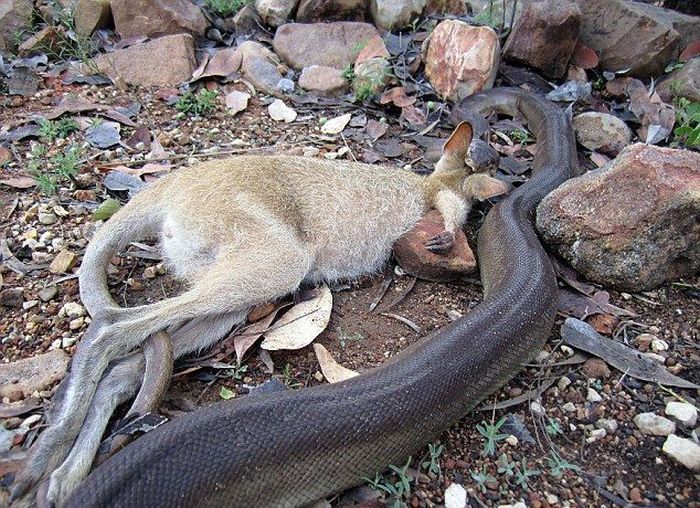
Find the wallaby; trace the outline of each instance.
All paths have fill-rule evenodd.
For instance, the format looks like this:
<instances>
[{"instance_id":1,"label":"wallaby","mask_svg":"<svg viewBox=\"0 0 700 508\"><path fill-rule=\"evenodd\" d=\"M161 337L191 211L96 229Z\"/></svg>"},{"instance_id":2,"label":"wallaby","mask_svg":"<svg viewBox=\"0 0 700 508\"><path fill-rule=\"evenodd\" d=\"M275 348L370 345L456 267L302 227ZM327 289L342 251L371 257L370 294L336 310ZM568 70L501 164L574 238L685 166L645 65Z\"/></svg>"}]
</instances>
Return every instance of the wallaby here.
<instances>
[{"instance_id":1,"label":"wallaby","mask_svg":"<svg viewBox=\"0 0 700 508\"><path fill-rule=\"evenodd\" d=\"M389 258L393 243L416 224L427 209L435 207L444 217L445 232L427 242L426 248L442 253L450 251L454 232L463 225L473 201L490 197L493 180L487 173L473 173L464 163L473 134L469 123L460 123L446 143L433 174L423 177L409 171L354 163L286 156L244 156L212 161L163 177L137 195L98 230L87 249L79 273L81 298L93 319L73 358L71 372L61 385L62 398L56 405L50 425L32 448L26 468L18 475L12 495L15 499L50 474L47 500L59 505L89 471L103 433L116 406L134 395L144 375L144 353L137 349L150 337L163 339L163 331L171 334L173 358L207 347L221 339L234 325L243 322L251 307L280 298L296 290L301 284L350 279L379 270ZM157 234L170 269L190 285L183 294L152 304L129 308L119 307L108 294L107 264L129 242Z\"/></svg>"}]
</instances>

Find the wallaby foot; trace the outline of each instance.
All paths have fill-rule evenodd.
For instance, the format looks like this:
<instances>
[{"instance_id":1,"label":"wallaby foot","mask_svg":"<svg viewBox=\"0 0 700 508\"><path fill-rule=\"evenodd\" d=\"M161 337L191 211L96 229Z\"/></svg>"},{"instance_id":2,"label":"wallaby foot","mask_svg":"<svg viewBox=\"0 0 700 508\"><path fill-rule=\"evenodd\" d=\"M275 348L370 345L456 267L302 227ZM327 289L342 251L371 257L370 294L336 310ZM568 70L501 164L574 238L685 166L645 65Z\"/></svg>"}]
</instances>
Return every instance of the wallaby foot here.
<instances>
[{"instance_id":1,"label":"wallaby foot","mask_svg":"<svg viewBox=\"0 0 700 508\"><path fill-rule=\"evenodd\" d=\"M448 231L443 231L443 232L431 238L425 242L426 248L430 251L437 254L444 255L448 254L454 246L454 234Z\"/></svg>"}]
</instances>

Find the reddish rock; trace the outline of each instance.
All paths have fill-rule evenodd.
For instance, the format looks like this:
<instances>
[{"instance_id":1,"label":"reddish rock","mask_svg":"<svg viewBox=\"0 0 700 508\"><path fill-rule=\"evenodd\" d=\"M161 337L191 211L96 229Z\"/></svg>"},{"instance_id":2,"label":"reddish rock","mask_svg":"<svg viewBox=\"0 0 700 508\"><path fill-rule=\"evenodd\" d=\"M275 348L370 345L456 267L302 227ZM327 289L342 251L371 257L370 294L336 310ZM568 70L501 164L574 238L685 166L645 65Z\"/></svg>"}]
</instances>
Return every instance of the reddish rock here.
<instances>
[{"instance_id":1,"label":"reddish rock","mask_svg":"<svg viewBox=\"0 0 700 508\"><path fill-rule=\"evenodd\" d=\"M0 3L0 50L12 50L17 45L16 34L24 29L29 27L31 23L33 7L33 2L25 0L2 0Z\"/></svg>"},{"instance_id":2,"label":"reddish rock","mask_svg":"<svg viewBox=\"0 0 700 508\"><path fill-rule=\"evenodd\" d=\"M564 76L569 61L576 46L581 20L581 12L577 4L569 0L545 0L526 3L521 16L515 24L504 47L504 58L542 71L546 76L556 79Z\"/></svg>"},{"instance_id":3,"label":"reddish rock","mask_svg":"<svg viewBox=\"0 0 700 508\"><path fill-rule=\"evenodd\" d=\"M83 37L90 37L96 29L107 27L112 22L111 9L111 0L79 0L76 5L74 12L74 18L75 30L77 34Z\"/></svg>"},{"instance_id":4,"label":"reddish rock","mask_svg":"<svg viewBox=\"0 0 700 508\"><path fill-rule=\"evenodd\" d=\"M493 87L499 61L499 43L497 34L489 27L476 27L457 20L446 20L437 25L430 38L425 56L425 74L432 85L440 95L454 101L463 99L475 93Z\"/></svg>"},{"instance_id":5,"label":"reddish rock","mask_svg":"<svg viewBox=\"0 0 700 508\"><path fill-rule=\"evenodd\" d=\"M365 45L374 37L378 35L376 28L370 24L354 22L336 22L332 23L317 23L309 24L293 23L284 25L278 28L275 34L273 44L275 52L292 67L299 70L312 65L319 65L341 69L355 62L358 55Z\"/></svg>"},{"instance_id":6,"label":"reddish rock","mask_svg":"<svg viewBox=\"0 0 700 508\"><path fill-rule=\"evenodd\" d=\"M434 281L449 281L474 272L476 268L476 261L473 253L467 242L465 234L460 230L455 234L454 247L448 255L439 255L428 250L425 246L426 241L443 232L444 228L442 217L438 211L434 210L426 215L414 228L399 239L394 246L394 255L399 265L409 273L419 278Z\"/></svg>"},{"instance_id":7,"label":"reddish rock","mask_svg":"<svg viewBox=\"0 0 700 508\"><path fill-rule=\"evenodd\" d=\"M663 70L670 60L676 57L683 46L683 37L679 32L685 32L689 38L688 43L693 40L691 33L700 31L700 19L656 7L626 0L576 0L583 15L580 36L582 43L593 49L600 58L600 65L604 70L613 71L630 69L629 75L640 77L657 76L663 74Z\"/></svg>"},{"instance_id":8,"label":"reddish rock","mask_svg":"<svg viewBox=\"0 0 700 508\"><path fill-rule=\"evenodd\" d=\"M6 364L0 364L0 398L9 397L12 402L29 396L36 391L44 390L48 388L65 375L69 360L68 355L62 350L56 350L44 354L40 354L33 357Z\"/></svg>"},{"instance_id":9,"label":"reddish rock","mask_svg":"<svg viewBox=\"0 0 700 508\"><path fill-rule=\"evenodd\" d=\"M596 151L614 157L631 143L632 133L626 123L614 116L609 114L596 112L585 112L573 118L573 127L578 143L584 147L592 151Z\"/></svg>"},{"instance_id":10,"label":"reddish rock","mask_svg":"<svg viewBox=\"0 0 700 508\"><path fill-rule=\"evenodd\" d=\"M342 75L340 70L331 67L319 66L314 65L303 69L298 81L299 86L305 90L314 91L326 94L345 91L349 88L349 83Z\"/></svg>"},{"instance_id":11,"label":"reddish rock","mask_svg":"<svg viewBox=\"0 0 700 508\"><path fill-rule=\"evenodd\" d=\"M111 0L110 4L115 25L115 30L124 38L148 37L153 38L169 34L190 33L196 35L204 35L208 25L207 21L199 7L187 0L151 0L146 2L139 0ZM161 61L161 65L165 61L171 62L173 60L169 58Z\"/></svg>"},{"instance_id":12,"label":"reddish rock","mask_svg":"<svg viewBox=\"0 0 700 508\"><path fill-rule=\"evenodd\" d=\"M602 379L606 379L611 376L611 372L608 366L605 361L599 358L594 357L589 359L583 364L582 369L583 373L589 378Z\"/></svg>"},{"instance_id":13,"label":"reddish rock","mask_svg":"<svg viewBox=\"0 0 700 508\"><path fill-rule=\"evenodd\" d=\"M304 23L338 21L366 21L368 18L370 0L302 0L297 8L296 21Z\"/></svg>"},{"instance_id":14,"label":"reddish rock","mask_svg":"<svg viewBox=\"0 0 700 508\"><path fill-rule=\"evenodd\" d=\"M689 151L637 144L629 146L608 166L568 181L547 196L537 208L537 227L546 243L585 277L606 286L631 291L651 289L668 280L683 276L693 276L700 268L700 224L697 219L700 214L700 153Z\"/></svg>"},{"instance_id":15,"label":"reddish rock","mask_svg":"<svg viewBox=\"0 0 700 508\"><path fill-rule=\"evenodd\" d=\"M697 57L685 63L680 69L677 69L671 73L656 87L656 91L663 101L670 103L676 97L682 97L686 98L692 102L700 102L700 57Z\"/></svg>"},{"instance_id":16,"label":"reddish rock","mask_svg":"<svg viewBox=\"0 0 700 508\"><path fill-rule=\"evenodd\" d=\"M357 56L355 63L356 66L372 58L380 58L389 59L390 55L381 36L377 34L366 43Z\"/></svg>"},{"instance_id":17,"label":"reddish rock","mask_svg":"<svg viewBox=\"0 0 700 508\"><path fill-rule=\"evenodd\" d=\"M462 0L428 0L425 5L424 14L449 14L457 16L468 14L467 3Z\"/></svg>"},{"instance_id":18,"label":"reddish rock","mask_svg":"<svg viewBox=\"0 0 700 508\"><path fill-rule=\"evenodd\" d=\"M160 38L96 57L91 65L84 66L83 70L88 71L95 69L107 75L116 82L123 82L129 84L148 86L168 86L177 85L190 79L196 66L194 51L194 42L192 36L188 34L178 34Z\"/></svg>"}]
</instances>

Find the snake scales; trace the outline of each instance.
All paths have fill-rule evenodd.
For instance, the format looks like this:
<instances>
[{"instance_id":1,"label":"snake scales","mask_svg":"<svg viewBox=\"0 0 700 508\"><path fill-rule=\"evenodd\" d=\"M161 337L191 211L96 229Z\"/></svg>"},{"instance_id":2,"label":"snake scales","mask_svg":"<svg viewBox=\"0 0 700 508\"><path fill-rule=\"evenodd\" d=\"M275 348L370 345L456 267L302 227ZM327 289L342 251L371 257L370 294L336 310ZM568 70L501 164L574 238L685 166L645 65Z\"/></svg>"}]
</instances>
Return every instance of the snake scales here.
<instances>
[{"instance_id":1,"label":"snake scales","mask_svg":"<svg viewBox=\"0 0 700 508\"><path fill-rule=\"evenodd\" d=\"M512 376L542 346L551 329L555 313L556 282L552 267L531 226L536 205L544 196L565 180L576 166L576 152L569 120L559 108L520 89L497 89L470 98L452 113L457 122L467 109L482 113L494 110L507 114L523 113L538 142L531 179L491 209L479 233L478 251L485 291L484 302L462 318L411 347L381 367L359 377L341 383L288 392L245 397L199 410L143 436L97 468L70 497L67 506L141 506L302 506L356 484L391 464L398 464L421 449Z\"/></svg>"}]
</instances>

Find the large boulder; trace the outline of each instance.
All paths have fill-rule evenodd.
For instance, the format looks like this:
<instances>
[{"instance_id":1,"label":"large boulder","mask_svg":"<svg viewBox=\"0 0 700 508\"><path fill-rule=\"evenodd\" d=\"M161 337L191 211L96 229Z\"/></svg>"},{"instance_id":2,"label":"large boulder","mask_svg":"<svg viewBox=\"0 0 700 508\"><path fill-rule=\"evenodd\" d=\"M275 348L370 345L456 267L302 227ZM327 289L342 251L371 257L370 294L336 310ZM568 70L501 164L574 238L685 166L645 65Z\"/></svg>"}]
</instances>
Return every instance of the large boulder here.
<instances>
[{"instance_id":1,"label":"large boulder","mask_svg":"<svg viewBox=\"0 0 700 508\"><path fill-rule=\"evenodd\" d=\"M255 7L264 22L269 25L275 27L282 25L288 21L291 13L297 5L299 0L255 0Z\"/></svg>"},{"instance_id":2,"label":"large boulder","mask_svg":"<svg viewBox=\"0 0 700 508\"><path fill-rule=\"evenodd\" d=\"M32 2L25 0L0 0L0 50L10 50L14 49L17 43L16 35L23 29L29 27L31 20L33 8Z\"/></svg>"},{"instance_id":3,"label":"large boulder","mask_svg":"<svg viewBox=\"0 0 700 508\"><path fill-rule=\"evenodd\" d=\"M581 12L577 4L571 1L546 0L527 3L520 17L514 26L504 47L504 58L523 64L542 71L546 76L556 79L561 78L565 74L568 64L577 42L581 20Z\"/></svg>"},{"instance_id":4,"label":"large boulder","mask_svg":"<svg viewBox=\"0 0 700 508\"><path fill-rule=\"evenodd\" d=\"M582 43L596 51L600 59L600 65L605 70L614 71L629 69L632 76L645 77L661 75L669 61L676 57L685 44L700 38L700 18L685 15L657 7L627 0L576 0L583 15L580 37Z\"/></svg>"},{"instance_id":5,"label":"large boulder","mask_svg":"<svg viewBox=\"0 0 700 508\"><path fill-rule=\"evenodd\" d=\"M195 35L204 35L208 24L206 19L199 8L188 0L151 0L146 2L138 0L111 0L111 8L116 30L123 38L158 37L169 34L188 33Z\"/></svg>"},{"instance_id":6,"label":"large boulder","mask_svg":"<svg viewBox=\"0 0 700 508\"><path fill-rule=\"evenodd\" d=\"M177 34L163 37L147 42L133 45L127 48L93 58L92 64L84 66L84 70L91 71L96 70L107 75L116 82L127 84L150 86L174 86L190 79L196 67L193 36L187 34Z\"/></svg>"},{"instance_id":7,"label":"large boulder","mask_svg":"<svg viewBox=\"0 0 700 508\"><path fill-rule=\"evenodd\" d=\"M500 47L497 34L492 28L471 26L459 20L447 20L438 24L429 39L425 56L425 75L439 95L454 101L458 101L480 91L491 88L495 80L499 62L499 51Z\"/></svg>"},{"instance_id":8,"label":"large boulder","mask_svg":"<svg viewBox=\"0 0 700 508\"><path fill-rule=\"evenodd\" d=\"M59 349L25 359L6 364L0 364L0 398L8 397L10 401L17 401L30 396L35 392L48 389L65 375L70 358L66 352Z\"/></svg>"},{"instance_id":9,"label":"large boulder","mask_svg":"<svg viewBox=\"0 0 700 508\"><path fill-rule=\"evenodd\" d=\"M414 18L421 15L426 4L426 0L371 0L370 8L375 25L386 30L393 30L405 28L410 25Z\"/></svg>"},{"instance_id":10,"label":"large boulder","mask_svg":"<svg viewBox=\"0 0 700 508\"><path fill-rule=\"evenodd\" d=\"M327 21L366 21L368 17L370 0L301 0L297 10L296 21L303 23L309 23Z\"/></svg>"},{"instance_id":11,"label":"large boulder","mask_svg":"<svg viewBox=\"0 0 700 508\"><path fill-rule=\"evenodd\" d=\"M605 286L631 291L650 289L677 277L696 274L700 267L700 224L697 219L700 215L700 154L691 151L636 144L625 149L609 166L570 180L548 195L537 209L537 228L547 244L587 278Z\"/></svg>"},{"instance_id":12,"label":"large boulder","mask_svg":"<svg viewBox=\"0 0 700 508\"><path fill-rule=\"evenodd\" d=\"M277 29L273 42L275 52L292 67L299 70L312 65L318 65L342 69L353 63L364 46L374 37L378 35L377 29L370 24L355 22L336 22L332 23L314 23L310 24L292 23L281 26Z\"/></svg>"},{"instance_id":13,"label":"large boulder","mask_svg":"<svg viewBox=\"0 0 700 508\"><path fill-rule=\"evenodd\" d=\"M74 11L74 20L75 30L78 35L82 37L88 37L92 35L95 30L109 26L112 21L111 10L111 0L79 0Z\"/></svg>"},{"instance_id":14,"label":"large boulder","mask_svg":"<svg viewBox=\"0 0 700 508\"><path fill-rule=\"evenodd\" d=\"M671 72L655 89L663 101L670 103L674 97L682 97L686 98L692 102L700 102L700 57L696 57L685 63L682 67Z\"/></svg>"}]
</instances>

